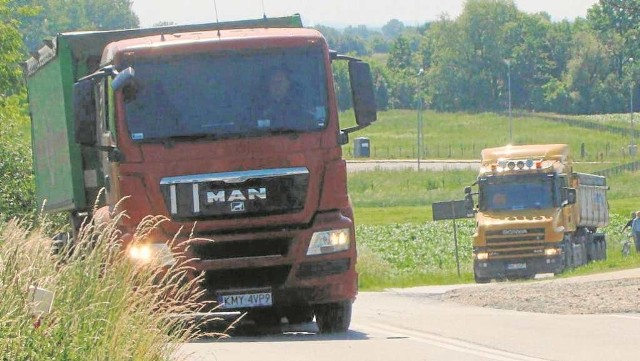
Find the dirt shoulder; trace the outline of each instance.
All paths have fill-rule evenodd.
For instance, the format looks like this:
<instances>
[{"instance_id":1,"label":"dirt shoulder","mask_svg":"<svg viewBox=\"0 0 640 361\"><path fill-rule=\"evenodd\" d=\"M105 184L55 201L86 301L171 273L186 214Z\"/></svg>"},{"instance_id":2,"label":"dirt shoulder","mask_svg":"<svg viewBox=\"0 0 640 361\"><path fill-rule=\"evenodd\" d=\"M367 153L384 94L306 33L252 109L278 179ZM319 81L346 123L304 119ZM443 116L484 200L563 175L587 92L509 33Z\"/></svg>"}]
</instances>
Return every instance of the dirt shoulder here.
<instances>
[{"instance_id":1,"label":"dirt shoulder","mask_svg":"<svg viewBox=\"0 0 640 361\"><path fill-rule=\"evenodd\" d=\"M640 268L628 270L604 273L592 275L558 279L546 279L523 282L499 283L493 283L476 287L465 287L447 291L441 297L441 301L484 307L532 312L563 314L627 313L640 313Z\"/></svg>"}]
</instances>

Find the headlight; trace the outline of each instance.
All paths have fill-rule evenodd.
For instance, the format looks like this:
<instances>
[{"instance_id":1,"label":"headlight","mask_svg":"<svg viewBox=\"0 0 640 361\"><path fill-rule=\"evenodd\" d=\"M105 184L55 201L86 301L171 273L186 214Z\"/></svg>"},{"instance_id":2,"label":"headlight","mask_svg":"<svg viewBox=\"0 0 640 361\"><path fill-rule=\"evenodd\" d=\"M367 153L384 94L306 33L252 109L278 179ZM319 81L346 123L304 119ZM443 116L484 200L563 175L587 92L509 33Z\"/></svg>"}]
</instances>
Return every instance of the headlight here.
<instances>
[{"instance_id":1,"label":"headlight","mask_svg":"<svg viewBox=\"0 0 640 361\"><path fill-rule=\"evenodd\" d=\"M475 256L477 260L487 260L488 258L488 253L486 252L480 252L475 255Z\"/></svg>"},{"instance_id":2,"label":"headlight","mask_svg":"<svg viewBox=\"0 0 640 361\"><path fill-rule=\"evenodd\" d=\"M548 248L544 250L545 256L555 256L559 254L560 254L560 249L554 248Z\"/></svg>"},{"instance_id":3,"label":"headlight","mask_svg":"<svg viewBox=\"0 0 640 361\"><path fill-rule=\"evenodd\" d=\"M338 230L320 232L316 232L312 235L309 246L307 251L307 255L314 255L325 254L348 250L350 246L350 229L340 229Z\"/></svg>"},{"instance_id":4,"label":"headlight","mask_svg":"<svg viewBox=\"0 0 640 361\"><path fill-rule=\"evenodd\" d=\"M175 264L175 260L167 244L161 243L152 243L148 244L134 244L129 247L128 252L129 258L137 263L144 264L153 263L162 266L170 266Z\"/></svg>"}]
</instances>

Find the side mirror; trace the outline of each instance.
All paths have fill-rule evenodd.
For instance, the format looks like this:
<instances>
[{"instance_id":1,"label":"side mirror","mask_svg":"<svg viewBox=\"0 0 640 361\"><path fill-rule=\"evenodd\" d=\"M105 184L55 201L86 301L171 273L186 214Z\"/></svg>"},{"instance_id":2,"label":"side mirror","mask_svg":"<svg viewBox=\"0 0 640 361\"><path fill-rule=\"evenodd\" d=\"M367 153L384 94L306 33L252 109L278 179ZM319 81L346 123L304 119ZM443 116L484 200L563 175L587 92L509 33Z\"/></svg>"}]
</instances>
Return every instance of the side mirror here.
<instances>
[{"instance_id":1,"label":"side mirror","mask_svg":"<svg viewBox=\"0 0 640 361\"><path fill-rule=\"evenodd\" d=\"M369 64L358 60L351 60L349 63L349 73L351 86L354 111L357 125L362 127L368 125L377 120L377 108L372 78Z\"/></svg>"},{"instance_id":2,"label":"side mirror","mask_svg":"<svg viewBox=\"0 0 640 361\"><path fill-rule=\"evenodd\" d=\"M473 189L469 186L468 186L464 188L465 195L464 200L464 205L467 212L473 212L473 211L475 207L473 199L472 190Z\"/></svg>"},{"instance_id":3,"label":"side mirror","mask_svg":"<svg viewBox=\"0 0 640 361\"><path fill-rule=\"evenodd\" d=\"M97 117L96 103L94 91L94 80L89 78L83 79L74 84L73 89L73 104L74 122L75 142L82 145L89 146L95 146L97 139L96 121Z\"/></svg>"},{"instance_id":4,"label":"side mirror","mask_svg":"<svg viewBox=\"0 0 640 361\"><path fill-rule=\"evenodd\" d=\"M112 90L117 91L126 87L133 84L135 76L135 70L131 67L129 67L124 70L118 73L115 77L111 84Z\"/></svg>"},{"instance_id":5,"label":"side mirror","mask_svg":"<svg viewBox=\"0 0 640 361\"><path fill-rule=\"evenodd\" d=\"M563 202L563 206L575 204L577 200L577 196L576 189L574 188L565 188L564 190L565 196Z\"/></svg>"}]
</instances>

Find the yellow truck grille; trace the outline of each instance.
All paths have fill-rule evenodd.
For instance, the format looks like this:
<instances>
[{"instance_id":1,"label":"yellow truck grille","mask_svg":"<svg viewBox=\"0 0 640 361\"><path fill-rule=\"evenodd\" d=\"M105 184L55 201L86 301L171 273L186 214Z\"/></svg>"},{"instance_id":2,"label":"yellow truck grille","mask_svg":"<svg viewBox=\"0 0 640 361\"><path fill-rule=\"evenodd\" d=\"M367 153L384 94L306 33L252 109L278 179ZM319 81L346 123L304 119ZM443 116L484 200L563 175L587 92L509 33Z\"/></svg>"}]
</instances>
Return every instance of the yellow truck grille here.
<instances>
[{"instance_id":1,"label":"yellow truck grille","mask_svg":"<svg viewBox=\"0 0 640 361\"><path fill-rule=\"evenodd\" d=\"M522 257L532 257L544 255L545 243L545 228L530 228L528 229L509 229L486 231L486 238L487 250L491 258L506 258L515 256Z\"/></svg>"}]
</instances>

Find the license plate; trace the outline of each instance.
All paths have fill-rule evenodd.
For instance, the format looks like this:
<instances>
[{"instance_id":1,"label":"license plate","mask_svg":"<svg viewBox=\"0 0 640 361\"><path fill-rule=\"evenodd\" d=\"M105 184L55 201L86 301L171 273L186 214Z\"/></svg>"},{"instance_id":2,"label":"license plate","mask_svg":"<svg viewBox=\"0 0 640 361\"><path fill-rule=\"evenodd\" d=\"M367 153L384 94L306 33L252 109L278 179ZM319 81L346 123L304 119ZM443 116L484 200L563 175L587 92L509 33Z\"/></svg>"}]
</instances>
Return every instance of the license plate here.
<instances>
[{"instance_id":1,"label":"license plate","mask_svg":"<svg viewBox=\"0 0 640 361\"><path fill-rule=\"evenodd\" d=\"M507 267L508 270L513 270L526 269L527 267L526 263L511 263L513 264L508 264Z\"/></svg>"},{"instance_id":2,"label":"license plate","mask_svg":"<svg viewBox=\"0 0 640 361\"><path fill-rule=\"evenodd\" d=\"M222 295L217 298L221 308L226 309L242 308L246 308L267 307L272 305L272 296L271 292L264 292L260 293L236 294Z\"/></svg>"}]
</instances>

